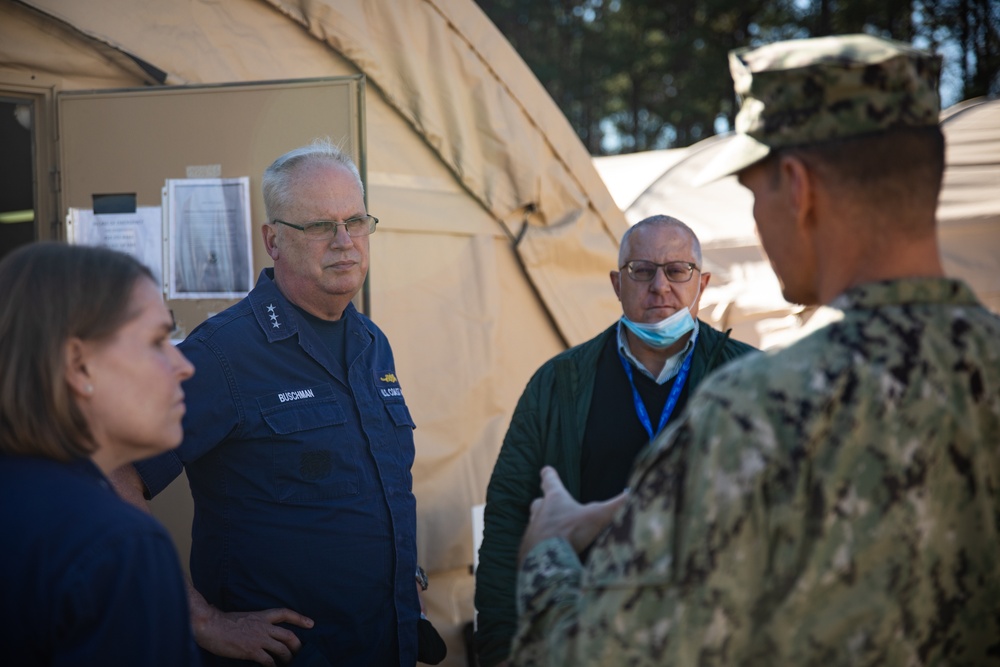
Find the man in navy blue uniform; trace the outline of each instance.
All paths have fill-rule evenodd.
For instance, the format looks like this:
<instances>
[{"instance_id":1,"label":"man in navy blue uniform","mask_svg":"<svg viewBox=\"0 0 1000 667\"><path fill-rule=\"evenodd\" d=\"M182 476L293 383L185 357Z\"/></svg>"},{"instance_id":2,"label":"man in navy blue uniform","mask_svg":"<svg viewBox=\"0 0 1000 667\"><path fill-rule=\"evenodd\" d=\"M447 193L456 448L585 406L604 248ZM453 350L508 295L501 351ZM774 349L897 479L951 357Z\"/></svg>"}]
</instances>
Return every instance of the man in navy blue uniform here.
<instances>
[{"instance_id":1,"label":"man in navy blue uniform","mask_svg":"<svg viewBox=\"0 0 1000 667\"><path fill-rule=\"evenodd\" d=\"M279 157L264 173L263 192L269 222L262 226L263 240L275 268L264 270L248 297L199 326L180 346L198 371L184 386L188 407L183 444L177 450L120 472L115 484L132 502L143 503L186 469L195 503L191 558L191 608L195 635L208 664L282 663L375 666L416 664L419 605L416 589L415 499L412 493L413 426L386 336L350 303L364 282L369 262L369 238L378 220L366 212L361 178L349 157L327 143L317 142Z\"/></svg>"}]
</instances>

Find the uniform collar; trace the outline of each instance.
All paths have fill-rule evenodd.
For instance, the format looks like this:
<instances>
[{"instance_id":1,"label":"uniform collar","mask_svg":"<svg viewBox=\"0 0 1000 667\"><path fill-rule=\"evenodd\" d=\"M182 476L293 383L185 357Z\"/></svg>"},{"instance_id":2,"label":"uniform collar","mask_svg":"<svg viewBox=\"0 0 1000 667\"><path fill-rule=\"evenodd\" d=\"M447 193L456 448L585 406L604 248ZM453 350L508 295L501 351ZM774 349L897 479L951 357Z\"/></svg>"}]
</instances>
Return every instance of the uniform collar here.
<instances>
[{"instance_id":1,"label":"uniform collar","mask_svg":"<svg viewBox=\"0 0 1000 667\"><path fill-rule=\"evenodd\" d=\"M829 307L842 310L868 309L890 305L919 303L934 304L977 305L978 301L971 289L962 281L948 278L908 278L868 283L851 288L840 295L830 302Z\"/></svg>"},{"instance_id":2,"label":"uniform collar","mask_svg":"<svg viewBox=\"0 0 1000 667\"><path fill-rule=\"evenodd\" d=\"M279 291L274 280L273 268L266 268L261 272L256 285L249 295L249 300L258 323L270 343L292 337L298 333L298 320L292 306Z\"/></svg>"},{"instance_id":3,"label":"uniform collar","mask_svg":"<svg viewBox=\"0 0 1000 667\"><path fill-rule=\"evenodd\" d=\"M281 293L274 280L273 268L266 268L261 272L256 285L249 295L249 300L258 324L270 343L298 335L302 322L301 317L294 307ZM359 316L353 304L349 302L342 316L347 319L349 328L360 323L364 329L368 330Z\"/></svg>"},{"instance_id":4,"label":"uniform collar","mask_svg":"<svg viewBox=\"0 0 1000 667\"><path fill-rule=\"evenodd\" d=\"M77 474L90 479L99 486L110 491L111 487L107 478L90 457L79 457L69 461L66 465Z\"/></svg>"}]
</instances>

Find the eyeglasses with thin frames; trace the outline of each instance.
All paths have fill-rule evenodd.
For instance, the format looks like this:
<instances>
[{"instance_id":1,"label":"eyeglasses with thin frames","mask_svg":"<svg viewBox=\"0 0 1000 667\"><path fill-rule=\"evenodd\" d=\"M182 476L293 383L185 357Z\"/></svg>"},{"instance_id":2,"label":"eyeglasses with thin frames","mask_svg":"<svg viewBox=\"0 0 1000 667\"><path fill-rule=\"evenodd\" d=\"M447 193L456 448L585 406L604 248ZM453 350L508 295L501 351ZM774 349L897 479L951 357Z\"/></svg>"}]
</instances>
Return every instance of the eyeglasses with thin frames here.
<instances>
[{"instance_id":1,"label":"eyeglasses with thin frames","mask_svg":"<svg viewBox=\"0 0 1000 667\"><path fill-rule=\"evenodd\" d=\"M655 277L658 269L662 269L665 276L670 283L684 283L690 281L695 270L701 271L696 264L684 261L673 261L661 264L645 260L632 260L623 265L619 270L626 270L631 279L638 282L651 282Z\"/></svg>"},{"instance_id":2,"label":"eyeglasses with thin frames","mask_svg":"<svg viewBox=\"0 0 1000 667\"><path fill-rule=\"evenodd\" d=\"M281 224L302 231L308 238L323 239L334 238L337 234L339 226L343 226L351 237L367 236L373 233L379 220L375 217L370 215L352 217L344 221L321 220L308 222L300 225L276 219L272 223Z\"/></svg>"}]
</instances>

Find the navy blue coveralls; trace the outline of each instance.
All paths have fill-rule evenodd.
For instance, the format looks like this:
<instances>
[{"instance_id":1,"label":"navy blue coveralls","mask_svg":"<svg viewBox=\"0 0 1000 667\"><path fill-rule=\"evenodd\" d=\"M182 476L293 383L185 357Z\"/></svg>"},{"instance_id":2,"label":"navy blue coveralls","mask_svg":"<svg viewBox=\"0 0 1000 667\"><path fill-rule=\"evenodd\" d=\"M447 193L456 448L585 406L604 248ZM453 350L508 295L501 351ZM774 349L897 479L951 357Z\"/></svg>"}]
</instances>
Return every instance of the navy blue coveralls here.
<instances>
[{"instance_id":1,"label":"navy blue coveralls","mask_svg":"<svg viewBox=\"0 0 1000 667\"><path fill-rule=\"evenodd\" d=\"M176 551L165 528L151 516L121 500L98 468L88 458L66 463L45 459L0 454L0 534L3 542L0 563L0 665L142 665L152 667L194 667L201 663L191 632L186 588Z\"/></svg>"},{"instance_id":2,"label":"navy blue coveralls","mask_svg":"<svg viewBox=\"0 0 1000 667\"><path fill-rule=\"evenodd\" d=\"M415 665L419 608L414 577L416 567L415 508L410 469L414 459L413 422L402 394L388 340L372 322L349 305L346 310L346 370L341 366L311 327L277 289L271 269L266 269L247 298L197 327L179 347L195 366L195 375L184 384L187 407L184 443L176 450L135 466L153 496L186 468L195 505L191 566L193 584L209 603L224 611L255 611L284 606L314 619L313 630L291 627L303 641L303 654L322 654L334 665Z\"/></svg>"}]
</instances>

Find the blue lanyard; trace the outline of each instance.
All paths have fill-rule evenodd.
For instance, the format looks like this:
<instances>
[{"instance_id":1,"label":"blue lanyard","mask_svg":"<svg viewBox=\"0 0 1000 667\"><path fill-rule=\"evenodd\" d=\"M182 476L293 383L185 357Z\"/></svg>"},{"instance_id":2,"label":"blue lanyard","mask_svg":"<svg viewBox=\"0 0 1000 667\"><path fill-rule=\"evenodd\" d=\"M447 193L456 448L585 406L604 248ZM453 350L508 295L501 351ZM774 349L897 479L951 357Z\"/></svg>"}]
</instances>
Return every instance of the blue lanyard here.
<instances>
[{"instance_id":1,"label":"blue lanyard","mask_svg":"<svg viewBox=\"0 0 1000 667\"><path fill-rule=\"evenodd\" d=\"M686 356L676 376L670 393L662 411L656 433L653 432L651 422L647 410L634 382L631 364L626 359L619 348L618 353L631 387L636 412L639 420L651 439L665 427L676 405L690 369L694 348L692 348Z\"/></svg>"}]
</instances>

